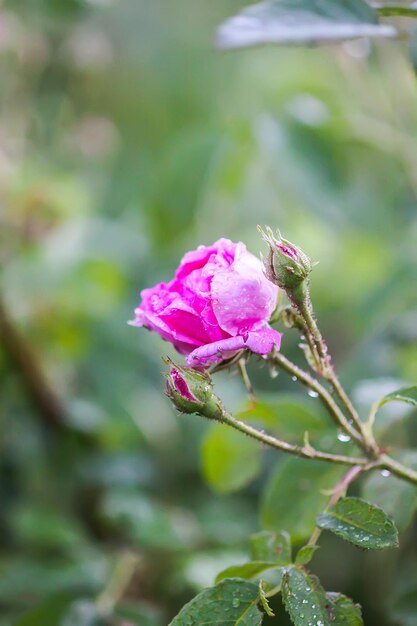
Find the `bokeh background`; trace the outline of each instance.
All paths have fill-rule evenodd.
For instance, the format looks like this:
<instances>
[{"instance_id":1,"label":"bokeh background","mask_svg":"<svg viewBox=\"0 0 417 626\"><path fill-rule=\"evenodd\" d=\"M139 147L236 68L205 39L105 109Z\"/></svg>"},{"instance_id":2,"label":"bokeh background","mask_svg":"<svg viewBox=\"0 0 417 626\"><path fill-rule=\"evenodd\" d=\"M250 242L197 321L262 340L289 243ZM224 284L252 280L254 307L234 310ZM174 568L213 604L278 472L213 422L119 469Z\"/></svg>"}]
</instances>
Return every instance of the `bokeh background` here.
<instances>
[{"instance_id":1,"label":"bokeh background","mask_svg":"<svg viewBox=\"0 0 417 626\"><path fill-rule=\"evenodd\" d=\"M274 458L265 454L260 477L240 490L222 486L222 461L215 479L202 469L201 443L209 426L196 416L177 416L164 396L161 357L174 352L157 337L127 325L142 289L170 277L184 251L223 236L244 241L256 255L263 246L255 229L258 222L276 227L320 262L314 271L313 298L345 385L364 403L397 381L417 381L417 83L402 43L358 41L321 49L271 48L219 54L212 45L216 24L242 6L238 0L12 0L0 2L0 391L1 395L0 510L0 626L98 626L103 624L165 626L181 607L226 565L245 558L247 533L259 530L258 502ZM350 593L363 603L366 626L416 625L417 619L416 537L411 529L403 539L403 552L369 556L328 538L313 565L327 587ZM232 410L245 398L238 378L226 373L216 377L217 389ZM252 368L256 388L297 393L296 385L282 376L270 381L266 371ZM400 586L409 610L389 613L390 589ZM297 359L297 340L290 331L283 340L284 351ZM410 425L396 426L396 434L412 445L417 441ZM278 604L276 623L288 623Z\"/></svg>"}]
</instances>

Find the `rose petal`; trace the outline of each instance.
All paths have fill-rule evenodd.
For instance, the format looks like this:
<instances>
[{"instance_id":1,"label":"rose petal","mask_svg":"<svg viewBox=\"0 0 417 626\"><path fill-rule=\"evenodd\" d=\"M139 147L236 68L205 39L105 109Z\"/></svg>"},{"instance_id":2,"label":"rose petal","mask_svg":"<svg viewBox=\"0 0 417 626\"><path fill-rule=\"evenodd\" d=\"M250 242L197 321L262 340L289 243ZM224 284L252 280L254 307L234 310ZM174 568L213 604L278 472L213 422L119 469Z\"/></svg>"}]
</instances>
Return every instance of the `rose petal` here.
<instances>
[{"instance_id":1,"label":"rose petal","mask_svg":"<svg viewBox=\"0 0 417 626\"><path fill-rule=\"evenodd\" d=\"M269 354L275 346L278 351L280 348L282 335L277 331L269 327L265 327L265 328L249 333L248 334L245 344L252 352L263 355Z\"/></svg>"},{"instance_id":2,"label":"rose petal","mask_svg":"<svg viewBox=\"0 0 417 626\"><path fill-rule=\"evenodd\" d=\"M225 339L201 346L190 353L186 359L187 365L190 367L206 367L212 364L232 357L240 350L245 348L244 338L241 336L236 336Z\"/></svg>"},{"instance_id":3,"label":"rose petal","mask_svg":"<svg viewBox=\"0 0 417 626\"><path fill-rule=\"evenodd\" d=\"M176 273L176 279L182 281L188 275L195 270L204 268L206 276L207 274L206 265L214 263L218 267L226 267L233 261L236 244L229 240L223 238L216 241L212 246L207 246L201 245L195 250L187 252L183 257ZM225 257L224 262L222 257Z\"/></svg>"},{"instance_id":4,"label":"rose petal","mask_svg":"<svg viewBox=\"0 0 417 626\"><path fill-rule=\"evenodd\" d=\"M207 367L214 363L231 358L239 351L246 348L255 353L263 355L270 353L275 346L278 350L281 342L281 334L277 331L269 327L247 333L245 336L240 335L201 346L197 348L189 354L186 360L189 367Z\"/></svg>"},{"instance_id":5,"label":"rose petal","mask_svg":"<svg viewBox=\"0 0 417 626\"><path fill-rule=\"evenodd\" d=\"M191 392L185 379L181 374L176 368L171 368L170 374L173 384L177 392L184 398L193 401L197 401L197 399ZM166 385L169 385L168 380Z\"/></svg>"},{"instance_id":6,"label":"rose petal","mask_svg":"<svg viewBox=\"0 0 417 626\"><path fill-rule=\"evenodd\" d=\"M238 244L235 260L230 267L222 271L218 271L213 278L211 287L213 311L221 328L233 336L262 328L269 319L276 305L278 289L274 284L267 280L263 273L263 268L260 260L248 252L243 244Z\"/></svg>"}]
</instances>

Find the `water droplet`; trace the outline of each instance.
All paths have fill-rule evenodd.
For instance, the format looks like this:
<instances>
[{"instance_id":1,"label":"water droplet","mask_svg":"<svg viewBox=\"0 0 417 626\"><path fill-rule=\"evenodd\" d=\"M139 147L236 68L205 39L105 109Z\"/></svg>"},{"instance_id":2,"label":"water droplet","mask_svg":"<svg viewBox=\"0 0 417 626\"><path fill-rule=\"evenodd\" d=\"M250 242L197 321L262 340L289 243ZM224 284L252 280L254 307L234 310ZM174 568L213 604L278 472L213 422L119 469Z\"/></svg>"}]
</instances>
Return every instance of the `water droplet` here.
<instances>
[{"instance_id":1,"label":"water droplet","mask_svg":"<svg viewBox=\"0 0 417 626\"><path fill-rule=\"evenodd\" d=\"M317 626L324 626L324 623L320 620L317 621Z\"/></svg>"},{"instance_id":2,"label":"water droplet","mask_svg":"<svg viewBox=\"0 0 417 626\"><path fill-rule=\"evenodd\" d=\"M240 600L238 598L234 598L232 601L232 605L234 608L238 608L240 604Z\"/></svg>"},{"instance_id":3,"label":"water droplet","mask_svg":"<svg viewBox=\"0 0 417 626\"><path fill-rule=\"evenodd\" d=\"M313 390L309 390L308 393L309 396L313 398L317 398L319 394L317 394L319 393Z\"/></svg>"},{"instance_id":4,"label":"water droplet","mask_svg":"<svg viewBox=\"0 0 417 626\"><path fill-rule=\"evenodd\" d=\"M296 382L298 380L297 376L292 376L292 381Z\"/></svg>"},{"instance_id":5,"label":"water droplet","mask_svg":"<svg viewBox=\"0 0 417 626\"><path fill-rule=\"evenodd\" d=\"M351 439L351 437L349 435L342 431L340 431L337 438L340 442L345 443L349 442Z\"/></svg>"},{"instance_id":6,"label":"water droplet","mask_svg":"<svg viewBox=\"0 0 417 626\"><path fill-rule=\"evenodd\" d=\"M381 476L384 477L388 477L392 474L391 473L389 470L385 469L381 471Z\"/></svg>"},{"instance_id":7,"label":"water droplet","mask_svg":"<svg viewBox=\"0 0 417 626\"><path fill-rule=\"evenodd\" d=\"M271 378L274 379L279 375L279 371L277 367L271 365L269 369Z\"/></svg>"}]
</instances>

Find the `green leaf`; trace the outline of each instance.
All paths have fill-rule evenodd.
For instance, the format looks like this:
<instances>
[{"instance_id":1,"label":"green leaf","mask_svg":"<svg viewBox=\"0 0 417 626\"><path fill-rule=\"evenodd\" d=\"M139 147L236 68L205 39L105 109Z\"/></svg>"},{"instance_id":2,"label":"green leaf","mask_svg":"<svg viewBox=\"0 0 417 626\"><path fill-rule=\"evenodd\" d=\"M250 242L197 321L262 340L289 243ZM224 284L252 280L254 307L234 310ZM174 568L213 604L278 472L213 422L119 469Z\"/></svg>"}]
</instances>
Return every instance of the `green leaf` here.
<instances>
[{"instance_id":1,"label":"green leaf","mask_svg":"<svg viewBox=\"0 0 417 626\"><path fill-rule=\"evenodd\" d=\"M288 533L283 531L284 532L261 531L250 536L251 559L258 561L268 561L276 563L274 564L287 565L291 562L291 541Z\"/></svg>"},{"instance_id":2,"label":"green leaf","mask_svg":"<svg viewBox=\"0 0 417 626\"><path fill-rule=\"evenodd\" d=\"M399 531L402 532L409 526L417 509L417 490L416 486L398 478L392 475L385 475L386 472L374 472L368 474L362 485L362 494L363 498L384 509L388 516L393 519ZM416 452L412 456L408 455L401 458L402 461L411 466L416 464Z\"/></svg>"},{"instance_id":3,"label":"green leaf","mask_svg":"<svg viewBox=\"0 0 417 626\"><path fill-rule=\"evenodd\" d=\"M381 549L398 547L398 532L395 526L382 509L359 498L341 498L334 506L320 514L317 518L317 524L319 528L330 530L338 536L361 548L370 549Z\"/></svg>"},{"instance_id":4,"label":"green leaf","mask_svg":"<svg viewBox=\"0 0 417 626\"><path fill-rule=\"evenodd\" d=\"M319 549L320 546L314 545L306 545L301 547L298 552L296 556L295 563L297 565L304 565L310 562L313 557L315 552Z\"/></svg>"},{"instance_id":5,"label":"green leaf","mask_svg":"<svg viewBox=\"0 0 417 626\"><path fill-rule=\"evenodd\" d=\"M217 44L220 48L228 49L267 44L308 44L351 39L359 37L390 37L396 35L394 26L378 24L378 15L369 5L361 0L345 0L339 3L332 0L266 0L257 4L245 7L238 15L227 20L219 27L217 34Z\"/></svg>"},{"instance_id":6,"label":"green leaf","mask_svg":"<svg viewBox=\"0 0 417 626\"><path fill-rule=\"evenodd\" d=\"M270 617L274 617L275 615L271 608L269 604L267 594L266 596L266 591L264 588L264 584L262 580L260 580L259 583L259 590L260 600L263 608L266 614Z\"/></svg>"},{"instance_id":7,"label":"green leaf","mask_svg":"<svg viewBox=\"0 0 417 626\"><path fill-rule=\"evenodd\" d=\"M326 595L317 578L307 573L304 569L294 567L287 570L283 575L282 588L282 594L284 605L293 623L297 626L329 626L333 625L332 616L333 603Z\"/></svg>"},{"instance_id":8,"label":"green leaf","mask_svg":"<svg viewBox=\"0 0 417 626\"><path fill-rule=\"evenodd\" d=\"M259 600L259 590L257 585L243 580L229 578L203 591L187 604L182 609L169 626L206 626L223 626L226 622L228 626L260 626L262 622L262 614L257 607Z\"/></svg>"},{"instance_id":9,"label":"green leaf","mask_svg":"<svg viewBox=\"0 0 417 626\"><path fill-rule=\"evenodd\" d=\"M279 463L275 472L271 477L262 496L261 507L261 518L262 524L266 529L277 530L285 530L291 533L293 541L300 542L308 538L315 527L316 516L327 505L328 497L321 491L332 489L344 473L343 467L328 463L294 458L286 458Z\"/></svg>"},{"instance_id":10,"label":"green leaf","mask_svg":"<svg viewBox=\"0 0 417 626\"><path fill-rule=\"evenodd\" d=\"M378 406L379 408L388 403L388 402L397 401L403 402L411 405L417 407L417 386L412 386L410 387L402 388L385 396L379 401Z\"/></svg>"},{"instance_id":11,"label":"green leaf","mask_svg":"<svg viewBox=\"0 0 417 626\"><path fill-rule=\"evenodd\" d=\"M274 570L283 570L283 566L288 566L291 562L291 542L288 533L282 532L261 531L250 536L250 549L252 561L248 563L231 566L220 572L216 578L216 582L228 578L236 577L246 579L256 579L261 574L267 571ZM280 577L283 572L279 572Z\"/></svg>"},{"instance_id":12,"label":"green leaf","mask_svg":"<svg viewBox=\"0 0 417 626\"><path fill-rule=\"evenodd\" d=\"M253 561L251 562L239 565L231 566L225 569L218 574L215 581L217 583L227 578L241 578L247 580L255 579L261 574L269 570L281 567L276 562L260 561Z\"/></svg>"},{"instance_id":13,"label":"green leaf","mask_svg":"<svg viewBox=\"0 0 417 626\"><path fill-rule=\"evenodd\" d=\"M214 424L207 434L203 442L202 453L202 466L204 477L212 489L219 493L227 493L238 490L243 487L256 477L260 470L262 451L259 443L222 424Z\"/></svg>"},{"instance_id":14,"label":"green leaf","mask_svg":"<svg viewBox=\"0 0 417 626\"><path fill-rule=\"evenodd\" d=\"M351 599L344 595L339 593L330 592L326 596L330 599L334 606L334 626L363 626L362 614L360 605L354 603Z\"/></svg>"}]
</instances>

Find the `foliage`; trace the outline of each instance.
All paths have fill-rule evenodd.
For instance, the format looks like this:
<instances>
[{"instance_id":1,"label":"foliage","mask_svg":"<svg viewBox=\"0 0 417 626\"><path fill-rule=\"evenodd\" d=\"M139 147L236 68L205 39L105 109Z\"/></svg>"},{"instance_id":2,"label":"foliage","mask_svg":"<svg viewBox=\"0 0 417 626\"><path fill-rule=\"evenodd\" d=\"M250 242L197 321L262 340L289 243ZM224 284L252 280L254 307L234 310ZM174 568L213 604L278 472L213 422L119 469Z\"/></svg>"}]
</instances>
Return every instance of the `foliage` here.
<instances>
[{"instance_id":1,"label":"foliage","mask_svg":"<svg viewBox=\"0 0 417 626\"><path fill-rule=\"evenodd\" d=\"M132 624L159 626L169 623L191 597L213 584L220 571L241 562L247 535L258 530L257 502L265 511L271 486L286 465L308 464L306 478L321 503L309 519L291 518L307 491L302 479L264 518L276 533L281 515L293 538L293 555L261 575L267 597L270 583L279 586L284 565L294 578L310 576L305 567L361 602L366 626L413 623L416 583L406 572L415 570L414 486L375 471L354 486L364 499L383 508L400 529L400 549L378 554L366 553L325 533L311 566L298 550L330 496L322 493L338 481L315 479L314 462L282 459L258 449L256 468L242 477L237 463L232 467L234 495L218 478L224 460L212 453L209 468L217 491L206 488L198 450L212 434L196 417L176 416L162 396L161 360L170 347L125 326L143 288L169 277L183 250L224 235L244 240L255 254L260 247L254 231L256 222L276 224L321 262L314 272L314 302L342 378L364 417L378 398L409 386L417 379L416 310L415 148L417 92L403 42L352 41L331 49L265 49L231 55L213 54L211 42L215 26L240 9L238 2L201 3L134 0L26 2L6 0L0 5L1 120L0 125L0 204L1 312L0 371L2 403L1 475L0 626ZM311 443L323 450L353 453L353 442L336 441L321 405L284 376L272 379L250 364L250 376L269 406L248 412L247 421L299 445L308 429ZM383 443L410 450L408 459L395 453L398 460L412 466L412 450L417 444L414 405L389 401L375 415L375 430ZM338 622L351 626L362 623L358 607L339 593L326 595ZM215 387L238 416L242 391L238 379L219 372ZM256 575L246 583L259 601L249 609L256 620L265 611ZM277 596L268 598L276 617L265 616L265 623L289 623ZM289 329L284 336L285 353L299 359L296 332ZM261 550L243 568L254 573L252 562L279 563Z\"/></svg>"}]
</instances>

